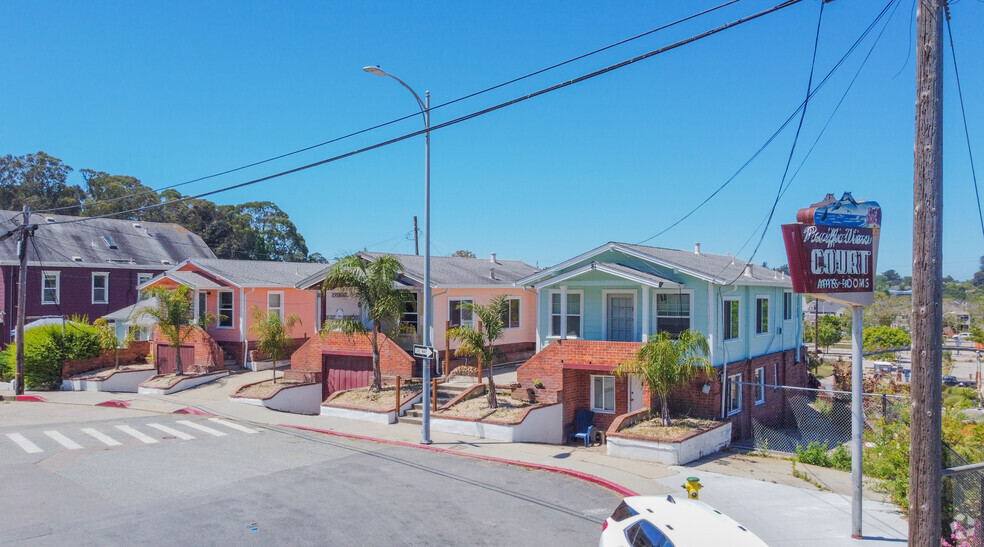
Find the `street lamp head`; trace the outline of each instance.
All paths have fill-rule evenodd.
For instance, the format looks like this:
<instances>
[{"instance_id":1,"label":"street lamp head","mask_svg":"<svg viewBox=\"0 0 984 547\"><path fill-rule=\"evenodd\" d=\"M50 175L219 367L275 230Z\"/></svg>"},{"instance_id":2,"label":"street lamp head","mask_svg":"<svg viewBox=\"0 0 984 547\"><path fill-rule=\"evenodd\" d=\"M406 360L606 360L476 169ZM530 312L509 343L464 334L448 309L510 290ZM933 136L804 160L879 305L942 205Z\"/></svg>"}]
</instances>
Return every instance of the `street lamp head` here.
<instances>
[{"instance_id":1,"label":"street lamp head","mask_svg":"<svg viewBox=\"0 0 984 547\"><path fill-rule=\"evenodd\" d=\"M363 68L364 71L371 74L379 76L387 76L388 74L384 71L378 66L367 66Z\"/></svg>"}]
</instances>

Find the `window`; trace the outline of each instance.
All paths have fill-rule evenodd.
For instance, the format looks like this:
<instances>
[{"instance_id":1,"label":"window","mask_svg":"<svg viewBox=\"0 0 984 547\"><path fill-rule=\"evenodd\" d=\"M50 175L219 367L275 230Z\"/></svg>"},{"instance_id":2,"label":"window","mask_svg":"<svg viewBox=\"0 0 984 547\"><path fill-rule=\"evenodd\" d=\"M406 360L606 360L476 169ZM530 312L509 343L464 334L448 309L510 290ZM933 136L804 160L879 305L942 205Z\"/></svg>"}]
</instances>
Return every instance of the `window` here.
<instances>
[{"instance_id":1,"label":"window","mask_svg":"<svg viewBox=\"0 0 984 547\"><path fill-rule=\"evenodd\" d=\"M103 304L108 303L108 283L109 273L105 272L94 272L92 275L92 304Z\"/></svg>"},{"instance_id":2,"label":"window","mask_svg":"<svg viewBox=\"0 0 984 547\"><path fill-rule=\"evenodd\" d=\"M792 320L792 311L793 293L787 291L783 293L783 317L784 321Z\"/></svg>"},{"instance_id":3,"label":"window","mask_svg":"<svg viewBox=\"0 0 984 547\"><path fill-rule=\"evenodd\" d=\"M118 249L118 247L116 243L111 236L106 235L102 236L102 237L105 242L110 249Z\"/></svg>"},{"instance_id":4,"label":"window","mask_svg":"<svg viewBox=\"0 0 984 547\"><path fill-rule=\"evenodd\" d=\"M724 300L724 340L734 340L740 338L740 303L738 299L734 298Z\"/></svg>"},{"instance_id":5,"label":"window","mask_svg":"<svg viewBox=\"0 0 984 547\"><path fill-rule=\"evenodd\" d=\"M284 316L283 310L284 304L284 295L283 291L271 291L267 293L267 307L268 315L272 313L277 315L282 321Z\"/></svg>"},{"instance_id":6,"label":"window","mask_svg":"<svg viewBox=\"0 0 984 547\"><path fill-rule=\"evenodd\" d=\"M207 314L207 293L203 292L199 292L198 295L197 320L199 320Z\"/></svg>"},{"instance_id":7,"label":"window","mask_svg":"<svg viewBox=\"0 0 984 547\"><path fill-rule=\"evenodd\" d=\"M601 412L614 413L615 409L615 381L614 376L598 376L592 375L591 393L592 411Z\"/></svg>"},{"instance_id":8,"label":"window","mask_svg":"<svg viewBox=\"0 0 984 547\"><path fill-rule=\"evenodd\" d=\"M403 310L401 320L401 326L408 328L412 328L414 333L416 333L418 329L419 313L419 307L418 302L419 294L414 292L407 292L403 306Z\"/></svg>"},{"instance_id":9,"label":"window","mask_svg":"<svg viewBox=\"0 0 984 547\"><path fill-rule=\"evenodd\" d=\"M755 330L756 334L767 334L769 331L769 301L768 297L756 297L756 326Z\"/></svg>"},{"instance_id":10,"label":"window","mask_svg":"<svg viewBox=\"0 0 984 547\"><path fill-rule=\"evenodd\" d=\"M503 328L510 329L520 328L520 298L509 298L506 300L507 305L502 318Z\"/></svg>"},{"instance_id":11,"label":"window","mask_svg":"<svg viewBox=\"0 0 984 547\"><path fill-rule=\"evenodd\" d=\"M153 273L137 273L137 286L139 286L153 278ZM148 298L148 296L142 292L141 293L138 298L141 300Z\"/></svg>"},{"instance_id":12,"label":"window","mask_svg":"<svg viewBox=\"0 0 984 547\"><path fill-rule=\"evenodd\" d=\"M460 305L465 302L472 304L475 302L471 299L449 299L449 316L451 328L461 326L474 327L473 316L473 311Z\"/></svg>"},{"instance_id":13,"label":"window","mask_svg":"<svg viewBox=\"0 0 984 547\"><path fill-rule=\"evenodd\" d=\"M741 411L742 397L741 389L742 375L739 373L728 377L727 393L728 405L728 414L731 415L735 414Z\"/></svg>"},{"instance_id":14,"label":"window","mask_svg":"<svg viewBox=\"0 0 984 547\"><path fill-rule=\"evenodd\" d=\"M232 291L219 291L218 296L218 316L217 320L218 322L217 326L221 328L233 328L233 315L234 311L233 306L233 295Z\"/></svg>"},{"instance_id":15,"label":"window","mask_svg":"<svg viewBox=\"0 0 984 547\"><path fill-rule=\"evenodd\" d=\"M765 367L755 368L755 399L756 405L763 404L765 401Z\"/></svg>"},{"instance_id":16,"label":"window","mask_svg":"<svg viewBox=\"0 0 984 547\"><path fill-rule=\"evenodd\" d=\"M580 292L568 292L567 297L566 336L577 338L581 337L581 306L582 296ZM562 300L561 302L562 295L559 291L551 292L551 317L550 336L559 337L562 335Z\"/></svg>"},{"instance_id":17,"label":"window","mask_svg":"<svg viewBox=\"0 0 984 547\"><path fill-rule=\"evenodd\" d=\"M656 332L666 331L675 338L682 332L690 328L690 295L685 293L671 294L659 293L656 297Z\"/></svg>"},{"instance_id":18,"label":"window","mask_svg":"<svg viewBox=\"0 0 984 547\"><path fill-rule=\"evenodd\" d=\"M60 272L56 271L42 271L42 304L58 304L60 295Z\"/></svg>"},{"instance_id":19,"label":"window","mask_svg":"<svg viewBox=\"0 0 984 547\"><path fill-rule=\"evenodd\" d=\"M626 529L624 533L629 545L633 547L673 547L673 543L653 524L648 520L642 519Z\"/></svg>"}]
</instances>

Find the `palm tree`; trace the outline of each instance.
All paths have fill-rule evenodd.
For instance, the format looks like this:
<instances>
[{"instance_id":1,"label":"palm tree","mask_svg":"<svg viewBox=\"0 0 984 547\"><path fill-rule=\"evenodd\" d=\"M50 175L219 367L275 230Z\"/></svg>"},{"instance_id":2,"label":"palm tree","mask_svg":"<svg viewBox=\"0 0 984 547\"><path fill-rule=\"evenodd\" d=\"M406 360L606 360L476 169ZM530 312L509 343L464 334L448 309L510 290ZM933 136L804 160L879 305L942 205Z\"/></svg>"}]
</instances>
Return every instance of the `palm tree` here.
<instances>
[{"instance_id":1,"label":"palm tree","mask_svg":"<svg viewBox=\"0 0 984 547\"><path fill-rule=\"evenodd\" d=\"M99 345L102 350L114 352L115 368L119 370L119 350L121 346L124 347L128 346L133 339L132 334L128 329L123 341L119 341L115 328L104 318L98 318L93 325L97 328Z\"/></svg>"},{"instance_id":2,"label":"palm tree","mask_svg":"<svg viewBox=\"0 0 984 547\"><path fill-rule=\"evenodd\" d=\"M252 308L252 317L253 321L249 328L250 332L257 334L258 338L257 347L273 360L273 383L276 383L276 371L278 361L285 357L293 341L290 332L295 326L301 323L300 317L295 313L287 314L282 320L278 313L270 311L265 312L255 305Z\"/></svg>"},{"instance_id":3,"label":"palm tree","mask_svg":"<svg viewBox=\"0 0 984 547\"><path fill-rule=\"evenodd\" d=\"M508 301L505 295L495 296L487 305L476 305L472 302L463 302L459 305L462 309L471 310L480 320L479 329L467 326L458 326L448 331L447 336L449 340L456 340L461 343L455 351L455 355L462 356L476 356L488 372L488 404L490 409L498 408L497 400L492 368L493 361L502 352L493 345L502 334L503 326L503 317L507 312Z\"/></svg>"},{"instance_id":4,"label":"palm tree","mask_svg":"<svg viewBox=\"0 0 984 547\"><path fill-rule=\"evenodd\" d=\"M339 330L349 336L360 334L368 336L371 342L373 357L373 379L370 391L377 392L381 390L380 354L378 344L378 337L384 322L393 323L399 320L407 297L406 291L394 288L394 282L403 267L397 259L390 255L381 256L371 261L365 261L353 254L339 260L329 268L323 286L324 291L342 289L359 300L372 325L368 329L359 319L334 319L325 321L323 332L335 330Z\"/></svg>"},{"instance_id":5,"label":"palm tree","mask_svg":"<svg viewBox=\"0 0 984 547\"><path fill-rule=\"evenodd\" d=\"M668 396L673 389L694 380L702 372L709 376L713 374L713 368L705 356L709 350L707 340L701 332L685 330L675 339L666 331L654 335L638 351L635 359L620 363L615 368L615 375L621 378L628 374L640 374L645 381L651 393L655 394L660 401L662 422L663 426L671 426L668 404Z\"/></svg>"},{"instance_id":6,"label":"palm tree","mask_svg":"<svg viewBox=\"0 0 984 547\"><path fill-rule=\"evenodd\" d=\"M197 322L193 318L192 295L191 289L184 285L180 285L173 289L157 286L145 290L148 294L158 299L158 306L143 308L136 313L134 317L149 316L156 319L158 327L176 353L176 375L183 375L183 368L180 355L180 346L192 335L195 325L204 328L214 321L215 316L204 311L200 312Z\"/></svg>"}]
</instances>

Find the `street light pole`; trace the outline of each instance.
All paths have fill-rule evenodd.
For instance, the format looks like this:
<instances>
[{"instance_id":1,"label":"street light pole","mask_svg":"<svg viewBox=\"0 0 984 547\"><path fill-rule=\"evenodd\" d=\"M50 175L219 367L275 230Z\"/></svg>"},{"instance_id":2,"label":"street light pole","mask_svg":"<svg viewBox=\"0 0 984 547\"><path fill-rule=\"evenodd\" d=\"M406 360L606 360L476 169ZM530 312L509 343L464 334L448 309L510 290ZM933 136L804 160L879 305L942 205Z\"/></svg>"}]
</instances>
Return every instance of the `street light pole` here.
<instances>
[{"instance_id":1,"label":"street light pole","mask_svg":"<svg viewBox=\"0 0 984 547\"><path fill-rule=\"evenodd\" d=\"M424 119L425 129L425 182L424 227L425 251L424 282L424 325L422 342L424 346L432 347L431 335L432 311L430 272L430 169L430 98L429 91L425 92L426 102L421 100L418 94L407 84L399 78L382 70L379 66L367 66L362 69L371 74L390 77L398 82L411 92L418 104ZM430 396L431 381L430 358L423 358L423 395L422 444L431 444L430 433Z\"/></svg>"}]
</instances>

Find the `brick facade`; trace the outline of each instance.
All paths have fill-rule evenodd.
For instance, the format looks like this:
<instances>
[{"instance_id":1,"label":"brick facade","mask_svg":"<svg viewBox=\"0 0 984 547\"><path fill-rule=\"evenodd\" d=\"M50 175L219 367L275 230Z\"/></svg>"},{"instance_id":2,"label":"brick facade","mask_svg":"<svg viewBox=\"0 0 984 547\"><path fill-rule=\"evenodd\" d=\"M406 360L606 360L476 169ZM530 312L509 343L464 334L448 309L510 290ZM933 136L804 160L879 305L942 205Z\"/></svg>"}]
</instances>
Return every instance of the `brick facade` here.
<instances>
[{"instance_id":1,"label":"brick facade","mask_svg":"<svg viewBox=\"0 0 984 547\"><path fill-rule=\"evenodd\" d=\"M319 383L323 382L323 355L371 355L372 347L370 337L362 334L348 335L338 332L331 332L320 336L312 337L292 354L290 370L285 372L285 378ZM406 378L412 377L415 359L384 334L380 334L378 340L380 355L380 368L382 376L400 376Z\"/></svg>"},{"instance_id":2,"label":"brick facade","mask_svg":"<svg viewBox=\"0 0 984 547\"><path fill-rule=\"evenodd\" d=\"M114 351L103 350L99 356L87 360L64 361L62 367L62 378L66 379L72 376L96 370L115 366L117 361L117 355ZM118 361L121 366L136 363L146 363L145 359L149 352L149 341L131 341L127 348L121 348L118 353Z\"/></svg>"},{"instance_id":3,"label":"brick facade","mask_svg":"<svg viewBox=\"0 0 984 547\"><path fill-rule=\"evenodd\" d=\"M194 345L194 364L181 363L185 373L198 372L209 372L224 368L224 358L222 350L213 338L201 327L182 327L182 332L189 328L194 330L182 345ZM159 327L154 327L152 347L155 351L158 345L170 345L169 340L163 336Z\"/></svg>"},{"instance_id":4,"label":"brick facade","mask_svg":"<svg viewBox=\"0 0 984 547\"><path fill-rule=\"evenodd\" d=\"M494 361L495 364L520 362L524 362L534 356L536 346L535 342L523 342L525 343L502 344L496 346L503 354ZM473 357L468 358L455 356L453 350L448 351L440 349L439 353L442 364L442 370L446 376L457 367L466 365L477 366L477 358Z\"/></svg>"}]
</instances>

